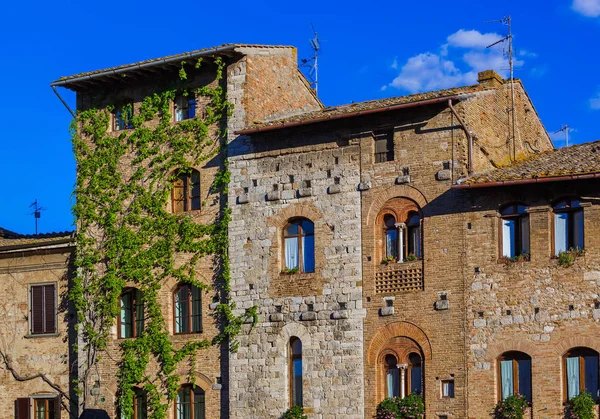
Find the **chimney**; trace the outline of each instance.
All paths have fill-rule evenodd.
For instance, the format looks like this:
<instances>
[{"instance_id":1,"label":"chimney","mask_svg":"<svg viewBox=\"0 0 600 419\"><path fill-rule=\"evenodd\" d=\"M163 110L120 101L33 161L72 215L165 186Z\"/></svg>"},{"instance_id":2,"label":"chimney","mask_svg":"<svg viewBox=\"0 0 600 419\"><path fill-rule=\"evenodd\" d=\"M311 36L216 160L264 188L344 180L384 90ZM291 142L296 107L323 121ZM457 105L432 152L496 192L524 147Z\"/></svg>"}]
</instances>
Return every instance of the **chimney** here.
<instances>
[{"instance_id":1,"label":"chimney","mask_svg":"<svg viewBox=\"0 0 600 419\"><path fill-rule=\"evenodd\" d=\"M503 80L501 76L493 70L486 70L478 73L478 83L483 86L488 87L497 87L503 85Z\"/></svg>"}]
</instances>

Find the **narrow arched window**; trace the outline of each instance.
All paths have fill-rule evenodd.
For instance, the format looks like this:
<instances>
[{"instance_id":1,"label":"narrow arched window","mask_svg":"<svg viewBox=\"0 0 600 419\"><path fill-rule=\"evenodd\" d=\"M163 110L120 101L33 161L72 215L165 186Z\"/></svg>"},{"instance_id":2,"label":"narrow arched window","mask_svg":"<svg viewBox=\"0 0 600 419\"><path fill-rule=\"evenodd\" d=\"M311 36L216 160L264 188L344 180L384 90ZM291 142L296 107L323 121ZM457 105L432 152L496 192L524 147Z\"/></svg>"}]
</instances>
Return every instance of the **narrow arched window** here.
<instances>
[{"instance_id":1,"label":"narrow arched window","mask_svg":"<svg viewBox=\"0 0 600 419\"><path fill-rule=\"evenodd\" d=\"M205 392L200 387L191 385L185 385L178 391L175 403L175 419L205 419Z\"/></svg>"},{"instance_id":2,"label":"narrow arched window","mask_svg":"<svg viewBox=\"0 0 600 419\"><path fill-rule=\"evenodd\" d=\"M173 213L179 213L201 209L200 180L200 173L193 168L190 173L181 173L173 183L171 193L171 204Z\"/></svg>"},{"instance_id":3,"label":"narrow arched window","mask_svg":"<svg viewBox=\"0 0 600 419\"><path fill-rule=\"evenodd\" d=\"M530 403L532 400L532 385L531 362L531 357L525 353L514 351L503 353L498 359L498 379L499 389L498 393L502 401L511 395L522 394Z\"/></svg>"},{"instance_id":4,"label":"narrow arched window","mask_svg":"<svg viewBox=\"0 0 600 419\"><path fill-rule=\"evenodd\" d=\"M134 288L124 290L120 297L120 313L118 325L119 334L119 338L130 338L139 336L142 332L144 328L144 308L141 291Z\"/></svg>"},{"instance_id":5,"label":"narrow arched window","mask_svg":"<svg viewBox=\"0 0 600 419\"><path fill-rule=\"evenodd\" d=\"M409 370L407 375L408 375L410 381L407 386L408 388L407 394L422 394L422 364L420 355L415 353L411 353L408 358L409 362L408 368Z\"/></svg>"},{"instance_id":6,"label":"narrow arched window","mask_svg":"<svg viewBox=\"0 0 600 419\"><path fill-rule=\"evenodd\" d=\"M416 213L410 213L408 219L406 223L407 231L407 259L409 260L421 257L421 245L420 222L420 216Z\"/></svg>"},{"instance_id":7,"label":"narrow arched window","mask_svg":"<svg viewBox=\"0 0 600 419\"><path fill-rule=\"evenodd\" d=\"M292 337L289 342L289 364L290 386L290 402L291 406L303 406L303 387L302 380L303 382L302 353L302 343L300 339L296 337Z\"/></svg>"},{"instance_id":8,"label":"narrow arched window","mask_svg":"<svg viewBox=\"0 0 600 419\"><path fill-rule=\"evenodd\" d=\"M566 399L569 400L575 397L584 391L590 393L595 400L599 397L599 353L589 348L580 347L569 350L563 357L563 368L564 374L563 376Z\"/></svg>"},{"instance_id":9,"label":"narrow arched window","mask_svg":"<svg viewBox=\"0 0 600 419\"><path fill-rule=\"evenodd\" d=\"M398 229L396 225L396 220L394 216L390 214L384 215L385 241L385 255L386 259L398 260L398 252L399 248L398 241Z\"/></svg>"},{"instance_id":10,"label":"narrow arched window","mask_svg":"<svg viewBox=\"0 0 600 419\"><path fill-rule=\"evenodd\" d=\"M201 291L196 285L184 284L179 287L174 294L174 317L175 321L174 330L176 334L194 333L198 333L202 331L202 326Z\"/></svg>"},{"instance_id":11,"label":"narrow arched window","mask_svg":"<svg viewBox=\"0 0 600 419\"><path fill-rule=\"evenodd\" d=\"M554 241L555 255L559 255L560 252L571 250L584 249L584 226L583 209L579 200L564 200L557 203L554 207Z\"/></svg>"},{"instance_id":12,"label":"narrow arched window","mask_svg":"<svg viewBox=\"0 0 600 419\"><path fill-rule=\"evenodd\" d=\"M526 206L517 204L506 206L501 212L502 228L502 255L509 258L516 257L522 255L529 256L530 249L529 244L529 217Z\"/></svg>"},{"instance_id":13,"label":"narrow arched window","mask_svg":"<svg viewBox=\"0 0 600 419\"><path fill-rule=\"evenodd\" d=\"M400 397L400 376L398 366L398 361L396 357L391 354L385 355L385 365L387 369L386 374L386 393L387 397Z\"/></svg>"},{"instance_id":14,"label":"narrow arched window","mask_svg":"<svg viewBox=\"0 0 600 419\"><path fill-rule=\"evenodd\" d=\"M120 130L131 129L133 128L133 124L132 120L133 116L133 102L126 102L126 103L116 107L113 112L113 130L118 131Z\"/></svg>"},{"instance_id":15,"label":"narrow arched window","mask_svg":"<svg viewBox=\"0 0 600 419\"><path fill-rule=\"evenodd\" d=\"M310 220L303 218L291 219L291 222L284 228L284 260L286 270L305 272L314 272L315 268L315 253L314 230L314 225Z\"/></svg>"}]
</instances>

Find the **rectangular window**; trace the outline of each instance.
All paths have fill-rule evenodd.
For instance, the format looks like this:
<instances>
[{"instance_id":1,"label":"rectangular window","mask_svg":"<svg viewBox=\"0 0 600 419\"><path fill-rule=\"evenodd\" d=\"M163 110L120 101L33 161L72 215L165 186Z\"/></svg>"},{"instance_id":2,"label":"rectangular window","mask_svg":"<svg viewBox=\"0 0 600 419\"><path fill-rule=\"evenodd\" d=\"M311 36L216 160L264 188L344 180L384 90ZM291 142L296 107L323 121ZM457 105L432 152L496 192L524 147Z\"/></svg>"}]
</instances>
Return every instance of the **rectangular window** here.
<instances>
[{"instance_id":1,"label":"rectangular window","mask_svg":"<svg viewBox=\"0 0 600 419\"><path fill-rule=\"evenodd\" d=\"M393 130L386 131L380 131L374 133L375 145L375 163L387 162L388 161L393 161L394 157L394 149L393 134Z\"/></svg>"},{"instance_id":2,"label":"rectangular window","mask_svg":"<svg viewBox=\"0 0 600 419\"><path fill-rule=\"evenodd\" d=\"M60 397L33 397L31 398L17 398L15 405L15 419L60 419L61 415L60 410Z\"/></svg>"},{"instance_id":3,"label":"rectangular window","mask_svg":"<svg viewBox=\"0 0 600 419\"><path fill-rule=\"evenodd\" d=\"M454 398L454 380L443 380L442 383L442 397L445 398Z\"/></svg>"},{"instance_id":4,"label":"rectangular window","mask_svg":"<svg viewBox=\"0 0 600 419\"><path fill-rule=\"evenodd\" d=\"M175 121L182 121L187 119L191 119L195 117L196 107L196 103L195 99L192 94L187 96L181 95L176 97L175 102Z\"/></svg>"},{"instance_id":5,"label":"rectangular window","mask_svg":"<svg viewBox=\"0 0 600 419\"><path fill-rule=\"evenodd\" d=\"M113 130L118 131L133 128L132 120L133 114L133 106L132 102L122 106L115 109L113 113Z\"/></svg>"},{"instance_id":6,"label":"rectangular window","mask_svg":"<svg viewBox=\"0 0 600 419\"><path fill-rule=\"evenodd\" d=\"M56 284L44 284L42 285L34 285L30 286L30 333L33 335L48 334L56 333Z\"/></svg>"}]
</instances>

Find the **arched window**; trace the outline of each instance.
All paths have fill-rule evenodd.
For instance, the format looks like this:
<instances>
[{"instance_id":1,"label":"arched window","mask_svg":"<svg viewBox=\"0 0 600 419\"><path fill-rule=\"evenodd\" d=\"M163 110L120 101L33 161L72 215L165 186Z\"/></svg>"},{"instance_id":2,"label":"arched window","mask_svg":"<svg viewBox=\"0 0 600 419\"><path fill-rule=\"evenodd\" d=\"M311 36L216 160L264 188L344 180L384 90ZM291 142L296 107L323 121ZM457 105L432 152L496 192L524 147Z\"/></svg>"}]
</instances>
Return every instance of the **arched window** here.
<instances>
[{"instance_id":1,"label":"arched window","mask_svg":"<svg viewBox=\"0 0 600 419\"><path fill-rule=\"evenodd\" d=\"M506 257L511 258L521 255L528 255L530 251L529 242L529 217L526 206L517 204L506 206L501 212L502 226L502 255Z\"/></svg>"},{"instance_id":2,"label":"arched window","mask_svg":"<svg viewBox=\"0 0 600 419\"><path fill-rule=\"evenodd\" d=\"M571 399L584 391L590 393L595 400L599 397L599 354L594 350L588 348L580 347L569 350L563 357L563 367L564 375L563 375L565 395L567 400Z\"/></svg>"},{"instance_id":3,"label":"arched window","mask_svg":"<svg viewBox=\"0 0 600 419\"><path fill-rule=\"evenodd\" d=\"M202 331L201 290L194 285L184 284L178 288L174 294L174 313L175 325L174 329L176 334L194 333L198 333Z\"/></svg>"},{"instance_id":4,"label":"arched window","mask_svg":"<svg viewBox=\"0 0 600 419\"><path fill-rule=\"evenodd\" d=\"M393 354L389 354L385 356L385 365L387 369L386 376L386 396L391 398L392 397L400 397L400 377L397 358Z\"/></svg>"},{"instance_id":5,"label":"arched window","mask_svg":"<svg viewBox=\"0 0 600 419\"><path fill-rule=\"evenodd\" d=\"M406 223L407 229L407 240L408 250L407 258L411 255L417 258L421 258L421 251L420 228L420 216L416 213L410 213L408 219Z\"/></svg>"},{"instance_id":6,"label":"arched window","mask_svg":"<svg viewBox=\"0 0 600 419\"><path fill-rule=\"evenodd\" d=\"M181 121L194 118L196 113L196 102L194 94L188 94L187 96L183 95L184 94L176 96L174 105L175 117L175 121Z\"/></svg>"},{"instance_id":7,"label":"arched window","mask_svg":"<svg viewBox=\"0 0 600 419\"><path fill-rule=\"evenodd\" d=\"M120 313L118 325L119 334L119 338L130 338L139 336L142 332L144 328L144 308L141 291L134 288L128 288L120 295Z\"/></svg>"},{"instance_id":8,"label":"arched window","mask_svg":"<svg viewBox=\"0 0 600 419\"><path fill-rule=\"evenodd\" d=\"M147 419L147 396L145 391L137 387L133 389L134 393L133 398L133 411L132 415L129 419ZM121 409L121 419L128 419L124 412Z\"/></svg>"},{"instance_id":9,"label":"arched window","mask_svg":"<svg viewBox=\"0 0 600 419\"><path fill-rule=\"evenodd\" d=\"M412 353L409 355L408 372L407 376L409 380L407 384L407 394L422 394L422 367L420 354Z\"/></svg>"},{"instance_id":10,"label":"arched window","mask_svg":"<svg viewBox=\"0 0 600 419\"><path fill-rule=\"evenodd\" d=\"M385 258L391 259L398 260L398 229L396 225L396 220L394 216L390 214L384 215L385 235Z\"/></svg>"},{"instance_id":11,"label":"arched window","mask_svg":"<svg viewBox=\"0 0 600 419\"><path fill-rule=\"evenodd\" d=\"M315 260L314 225L310 220L303 218L297 218L291 220L284 230L284 253L285 269L290 270L304 272L314 272L315 268Z\"/></svg>"},{"instance_id":12,"label":"arched window","mask_svg":"<svg viewBox=\"0 0 600 419\"><path fill-rule=\"evenodd\" d=\"M171 194L172 213L179 213L201 209L200 180L200 173L193 168L189 174L184 173L179 175L173 183Z\"/></svg>"},{"instance_id":13,"label":"arched window","mask_svg":"<svg viewBox=\"0 0 600 419\"><path fill-rule=\"evenodd\" d=\"M303 382L302 363L302 343L300 339L296 337L292 337L289 342L289 365L290 387L290 402L291 406L303 406L303 387L302 380Z\"/></svg>"},{"instance_id":14,"label":"arched window","mask_svg":"<svg viewBox=\"0 0 600 419\"><path fill-rule=\"evenodd\" d=\"M191 385L185 385L178 391L175 403L175 419L205 419L205 393L200 387Z\"/></svg>"},{"instance_id":15,"label":"arched window","mask_svg":"<svg viewBox=\"0 0 600 419\"><path fill-rule=\"evenodd\" d=\"M579 200L573 200L564 200L555 204L554 209L554 223L555 255L559 255L560 252L566 251L572 249L584 249L584 234L583 209Z\"/></svg>"},{"instance_id":16,"label":"arched window","mask_svg":"<svg viewBox=\"0 0 600 419\"><path fill-rule=\"evenodd\" d=\"M498 359L498 371L499 397L503 400L512 395L517 394L522 394L530 403L532 400L532 384L531 361L531 357L525 353L514 351L503 353Z\"/></svg>"}]
</instances>

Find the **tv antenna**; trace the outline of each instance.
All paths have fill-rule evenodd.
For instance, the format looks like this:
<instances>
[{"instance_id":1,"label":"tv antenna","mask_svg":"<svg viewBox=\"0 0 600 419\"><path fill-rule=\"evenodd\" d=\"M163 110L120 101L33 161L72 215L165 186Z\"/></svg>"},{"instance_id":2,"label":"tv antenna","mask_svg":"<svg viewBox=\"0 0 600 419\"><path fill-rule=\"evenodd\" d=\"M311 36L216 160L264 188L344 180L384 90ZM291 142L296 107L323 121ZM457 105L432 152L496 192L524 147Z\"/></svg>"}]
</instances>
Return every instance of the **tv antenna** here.
<instances>
[{"instance_id":1,"label":"tv antenna","mask_svg":"<svg viewBox=\"0 0 600 419\"><path fill-rule=\"evenodd\" d=\"M309 67L309 71L308 71L310 80L309 81L316 95L318 94L318 56L320 49L320 43L317 32L313 24L311 22L311 26L313 30L314 37L310 39L310 45L313 52L312 56L309 58L301 60L302 66Z\"/></svg>"},{"instance_id":2,"label":"tv antenna","mask_svg":"<svg viewBox=\"0 0 600 419\"><path fill-rule=\"evenodd\" d=\"M569 125L561 125L561 128L553 133L556 134L560 132L565 132L565 136L566 144L567 148L569 145L569 132L571 128Z\"/></svg>"},{"instance_id":3,"label":"tv antenna","mask_svg":"<svg viewBox=\"0 0 600 419\"><path fill-rule=\"evenodd\" d=\"M34 210L30 215L34 215L35 223L35 233L37 236L38 232L38 219L40 219L41 215L41 211L45 210L45 208L39 206L38 204L37 197L36 200L28 207L32 208L33 206Z\"/></svg>"},{"instance_id":4,"label":"tv antenna","mask_svg":"<svg viewBox=\"0 0 600 419\"><path fill-rule=\"evenodd\" d=\"M516 134L515 136L517 120L516 119L515 105L514 84L513 40L512 31L512 23L511 16L509 15L500 19L485 22L488 23L498 22L508 27L508 34L503 38L487 46L486 48L490 48L498 44L506 42L508 43L508 47L506 54L509 60L511 96L511 108L509 111L511 116L512 126L510 134L509 143L512 139L512 159L516 162Z\"/></svg>"}]
</instances>

